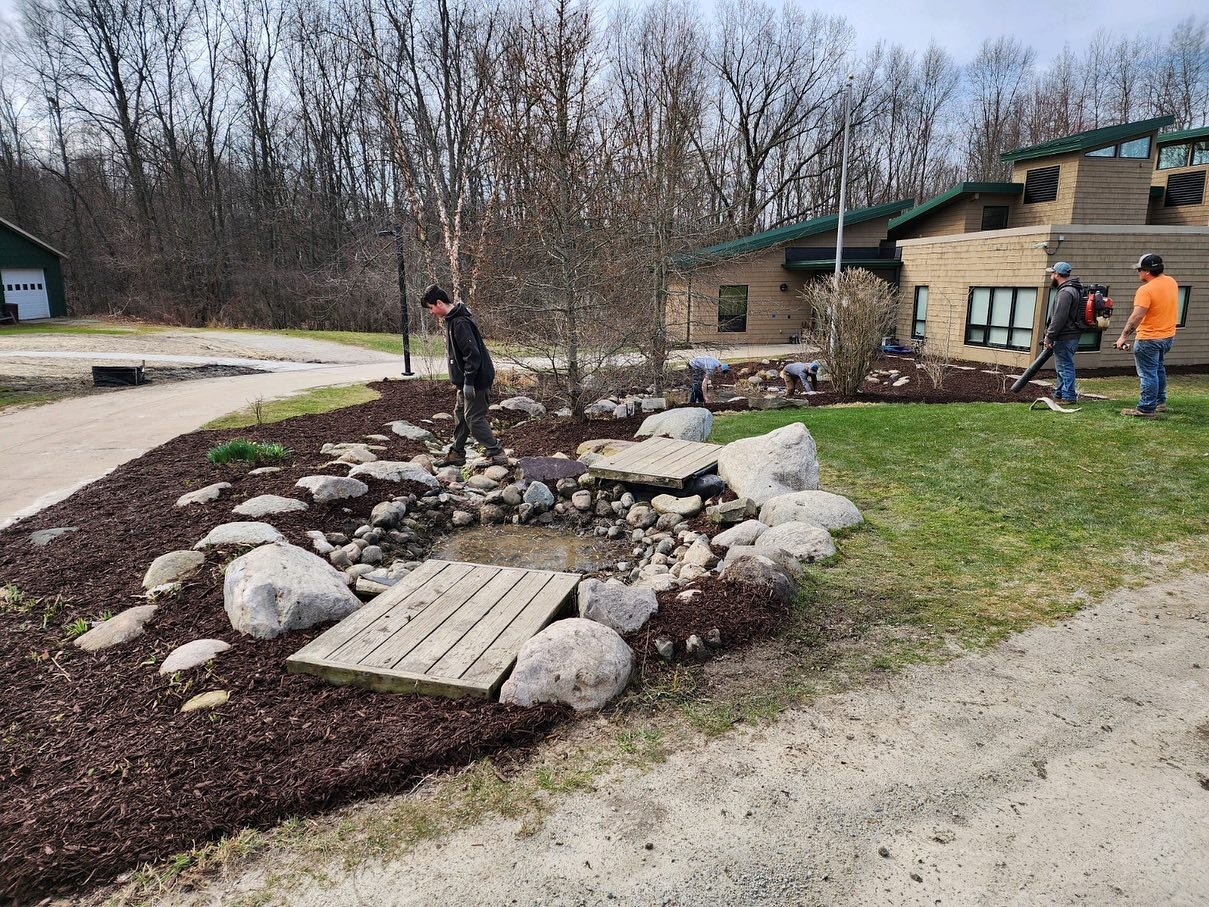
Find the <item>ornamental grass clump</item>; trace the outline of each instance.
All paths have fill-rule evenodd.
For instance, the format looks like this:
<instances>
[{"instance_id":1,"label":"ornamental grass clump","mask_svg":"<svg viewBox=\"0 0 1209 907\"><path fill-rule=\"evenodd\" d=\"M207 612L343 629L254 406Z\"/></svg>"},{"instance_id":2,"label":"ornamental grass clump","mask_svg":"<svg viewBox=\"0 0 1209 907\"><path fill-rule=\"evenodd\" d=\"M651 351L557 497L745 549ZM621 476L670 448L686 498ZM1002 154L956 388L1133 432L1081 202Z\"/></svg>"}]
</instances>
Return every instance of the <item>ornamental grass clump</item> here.
<instances>
[{"instance_id":1,"label":"ornamental grass clump","mask_svg":"<svg viewBox=\"0 0 1209 907\"><path fill-rule=\"evenodd\" d=\"M263 461L277 461L286 459L293 451L279 443L266 443L250 441L245 439L231 439L210 449L206 455L208 462L221 465L234 461L258 462Z\"/></svg>"}]
</instances>

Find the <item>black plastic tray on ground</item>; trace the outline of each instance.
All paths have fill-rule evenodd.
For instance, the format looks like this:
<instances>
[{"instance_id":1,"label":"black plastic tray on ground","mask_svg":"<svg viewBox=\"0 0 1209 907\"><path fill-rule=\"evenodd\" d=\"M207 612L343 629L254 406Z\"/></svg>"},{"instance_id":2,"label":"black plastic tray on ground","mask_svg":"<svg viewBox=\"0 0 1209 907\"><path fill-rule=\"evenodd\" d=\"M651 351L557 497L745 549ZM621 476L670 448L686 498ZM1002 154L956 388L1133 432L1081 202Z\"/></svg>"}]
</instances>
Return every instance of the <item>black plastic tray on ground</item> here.
<instances>
[{"instance_id":1,"label":"black plastic tray on ground","mask_svg":"<svg viewBox=\"0 0 1209 907\"><path fill-rule=\"evenodd\" d=\"M143 364L136 366L92 366L93 385L97 387L111 387L134 386L140 385L146 381Z\"/></svg>"}]
</instances>

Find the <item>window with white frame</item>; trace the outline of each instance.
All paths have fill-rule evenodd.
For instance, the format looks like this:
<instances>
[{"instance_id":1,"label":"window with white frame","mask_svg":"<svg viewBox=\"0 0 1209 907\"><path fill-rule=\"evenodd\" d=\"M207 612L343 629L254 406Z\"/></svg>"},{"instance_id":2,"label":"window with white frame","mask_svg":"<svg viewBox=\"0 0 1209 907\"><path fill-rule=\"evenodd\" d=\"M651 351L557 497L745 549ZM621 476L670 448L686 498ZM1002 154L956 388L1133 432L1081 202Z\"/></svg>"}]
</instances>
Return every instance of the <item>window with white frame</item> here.
<instances>
[{"instance_id":1,"label":"window with white frame","mask_svg":"<svg viewBox=\"0 0 1209 907\"><path fill-rule=\"evenodd\" d=\"M915 339L921 339L925 337L928 296L928 286L917 286L915 290L911 337Z\"/></svg>"}]
</instances>

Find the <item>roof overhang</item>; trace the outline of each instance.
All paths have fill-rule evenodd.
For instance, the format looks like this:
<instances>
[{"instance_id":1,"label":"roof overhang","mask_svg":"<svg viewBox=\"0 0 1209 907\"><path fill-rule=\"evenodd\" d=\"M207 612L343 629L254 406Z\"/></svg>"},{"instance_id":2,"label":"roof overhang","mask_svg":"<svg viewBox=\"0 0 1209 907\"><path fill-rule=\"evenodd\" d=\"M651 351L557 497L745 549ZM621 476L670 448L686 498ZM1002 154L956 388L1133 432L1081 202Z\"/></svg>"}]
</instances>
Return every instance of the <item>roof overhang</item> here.
<instances>
[{"instance_id":1,"label":"roof overhang","mask_svg":"<svg viewBox=\"0 0 1209 907\"><path fill-rule=\"evenodd\" d=\"M1209 126L1205 126L1197 128L1182 130L1159 134L1156 141L1159 146L1162 146L1201 139L1209 139Z\"/></svg>"},{"instance_id":2,"label":"roof overhang","mask_svg":"<svg viewBox=\"0 0 1209 907\"><path fill-rule=\"evenodd\" d=\"M1028 160L1088 150L1156 133L1161 129L1174 123L1174 117L1168 115L1135 122L1104 127L1017 149L1003 153L1000 159L1005 162Z\"/></svg>"},{"instance_id":3,"label":"roof overhang","mask_svg":"<svg viewBox=\"0 0 1209 907\"><path fill-rule=\"evenodd\" d=\"M781 227L674 256L672 262L682 268L698 267L734 257L759 251L814 235L832 231L838 229L838 215L833 214ZM851 210L845 213L845 227L882 218L890 218L914 207L914 199L904 199L868 208Z\"/></svg>"},{"instance_id":4,"label":"roof overhang","mask_svg":"<svg viewBox=\"0 0 1209 907\"><path fill-rule=\"evenodd\" d=\"M870 270L898 270L903 266L900 259L842 259L842 268L862 268ZM818 260L789 262L781 265L786 271L811 271L834 270L835 264L835 258Z\"/></svg>"},{"instance_id":5,"label":"roof overhang","mask_svg":"<svg viewBox=\"0 0 1209 907\"><path fill-rule=\"evenodd\" d=\"M0 218L0 225L8 229L40 247L61 259L66 259L68 256L39 238L31 234L14 224L4 218Z\"/></svg>"}]
</instances>

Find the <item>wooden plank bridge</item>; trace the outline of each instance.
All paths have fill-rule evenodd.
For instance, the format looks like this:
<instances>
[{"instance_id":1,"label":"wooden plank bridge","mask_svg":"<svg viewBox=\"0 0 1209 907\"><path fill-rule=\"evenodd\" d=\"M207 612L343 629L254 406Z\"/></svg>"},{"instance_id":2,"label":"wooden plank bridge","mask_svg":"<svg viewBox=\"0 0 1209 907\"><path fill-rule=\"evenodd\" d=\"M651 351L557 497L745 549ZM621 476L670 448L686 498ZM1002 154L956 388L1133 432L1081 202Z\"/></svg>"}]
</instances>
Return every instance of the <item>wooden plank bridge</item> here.
<instances>
[{"instance_id":1,"label":"wooden plank bridge","mask_svg":"<svg viewBox=\"0 0 1209 907\"><path fill-rule=\"evenodd\" d=\"M286 659L288 672L312 674L337 684L352 684L386 692L414 692L452 696L494 697L514 663L521 645L548 624L561 611L582 578L578 574L511 568L431 559L392 587Z\"/></svg>"},{"instance_id":2,"label":"wooden plank bridge","mask_svg":"<svg viewBox=\"0 0 1209 907\"><path fill-rule=\"evenodd\" d=\"M613 457L594 464L588 470L594 478L680 489L689 479L715 468L722 445L657 437L653 437L625 449Z\"/></svg>"}]
</instances>

